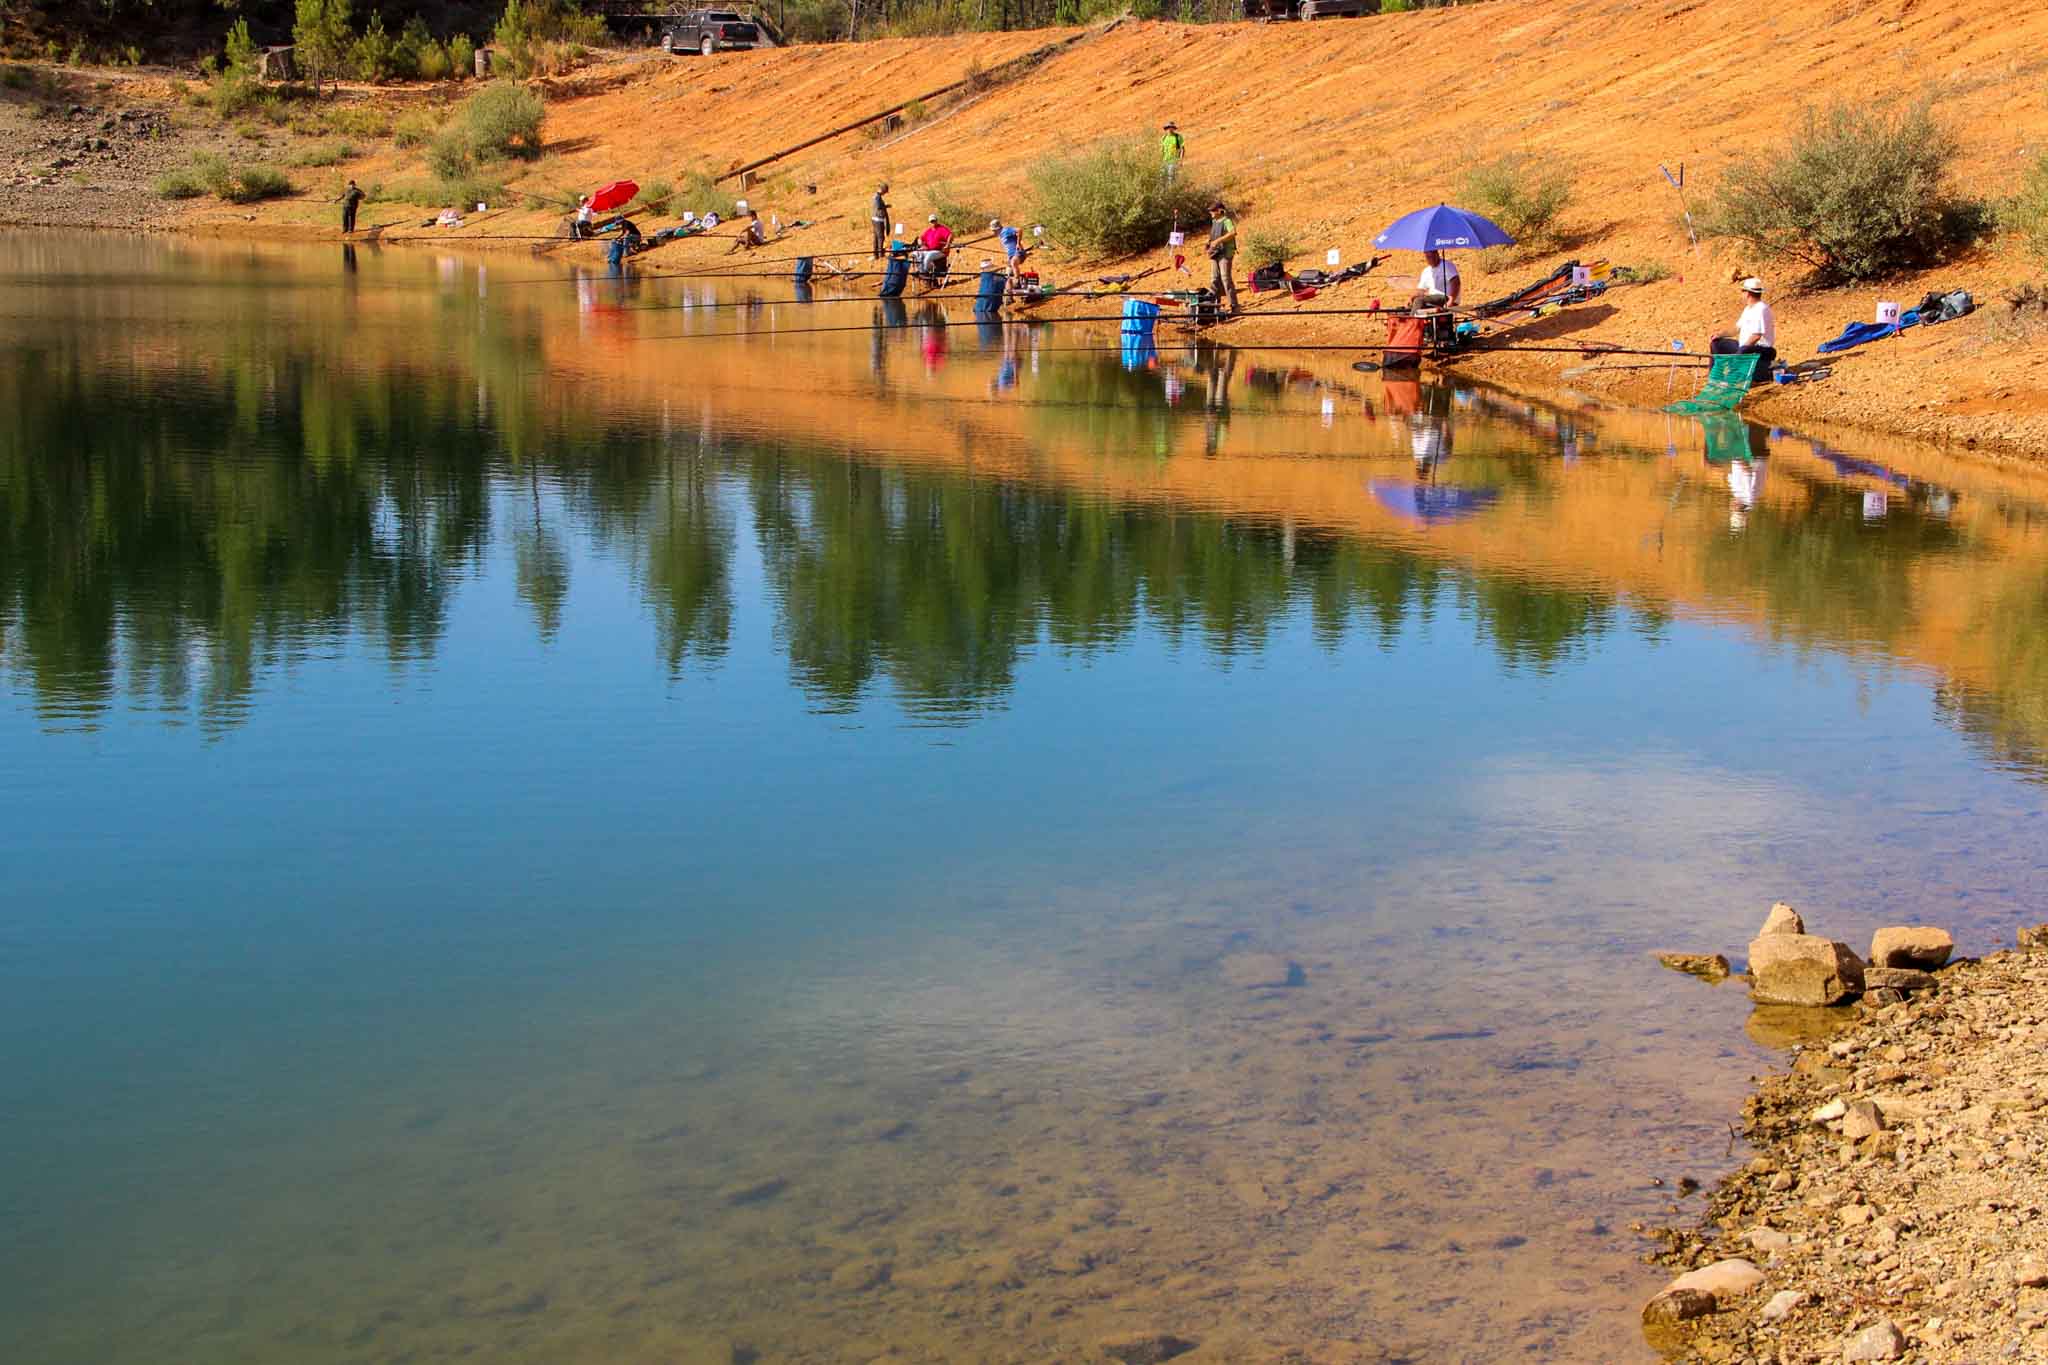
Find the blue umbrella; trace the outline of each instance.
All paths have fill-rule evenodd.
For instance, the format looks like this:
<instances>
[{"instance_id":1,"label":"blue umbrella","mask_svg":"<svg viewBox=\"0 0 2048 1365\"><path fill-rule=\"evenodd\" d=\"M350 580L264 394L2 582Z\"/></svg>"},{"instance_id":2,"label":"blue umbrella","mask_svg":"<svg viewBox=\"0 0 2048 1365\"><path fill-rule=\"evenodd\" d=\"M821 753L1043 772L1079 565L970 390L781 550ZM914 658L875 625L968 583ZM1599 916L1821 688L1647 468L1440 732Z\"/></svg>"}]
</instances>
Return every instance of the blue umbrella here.
<instances>
[{"instance_id":1,"label":"blue umbrella","mask_svg":"<svg viewBox=\"0 0 2048 1365\"><path fill-rule=\"evenodd\" d=\"M1496 224L1481 216L1448 205L1441 204L1405 215L1375 237L1374 245L1379 248L1422 251L1514 245L1514 239Z\"/></svg>"},{"instance_id":2,"label":"blue umbrella","mask_svg":"<svg viewBox=\"0 0 2048 1365\"><path fill-rule=\"evenodd\" d=\"M1445 485L1375 478L1368 481L1369 490L1376 501L1394 513L1426 525L1477 513L1496 501L1498 493L1491 489L1474 489Z\"/></svg>"}]
</instances>

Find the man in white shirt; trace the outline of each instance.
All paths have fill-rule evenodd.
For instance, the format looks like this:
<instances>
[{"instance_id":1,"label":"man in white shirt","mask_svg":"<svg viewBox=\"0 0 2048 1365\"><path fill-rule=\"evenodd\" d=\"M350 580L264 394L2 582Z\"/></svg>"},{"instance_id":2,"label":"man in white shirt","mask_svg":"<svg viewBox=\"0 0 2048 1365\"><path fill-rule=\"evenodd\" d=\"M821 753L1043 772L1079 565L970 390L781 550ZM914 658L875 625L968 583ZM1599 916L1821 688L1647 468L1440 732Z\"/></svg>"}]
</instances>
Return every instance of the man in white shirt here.
<instances>
[{"instance_id":1,"label":"man in white shirt","mask_svg":"<svg viewBox=\"0 0 2048 1365\"><path fill-rule=\"evenodd\" d=\"M1444 258L1441 252L1427 249L1424 253L1425 267L1417 277L1415 293L1410 305L1414 308L1456 306L1460 298L1462 283L1457 267Z\"/></svg>"},{"instance_id":2,"label":"man in white shirt","mask_svg":"<svg viewBox=\"0 0 2048 1365\"><path fill-rule=\"evenodd\" d=\"M1768 382L1777 356L1774 312L1764 300L1764 284L1758 277L1750 277L1741 282L1746 304L1738 320L1735 336L1717 335L1709 342L1712 354L1754 354L1759 357L1752 383Z\"/></svg>"}]
</instances>

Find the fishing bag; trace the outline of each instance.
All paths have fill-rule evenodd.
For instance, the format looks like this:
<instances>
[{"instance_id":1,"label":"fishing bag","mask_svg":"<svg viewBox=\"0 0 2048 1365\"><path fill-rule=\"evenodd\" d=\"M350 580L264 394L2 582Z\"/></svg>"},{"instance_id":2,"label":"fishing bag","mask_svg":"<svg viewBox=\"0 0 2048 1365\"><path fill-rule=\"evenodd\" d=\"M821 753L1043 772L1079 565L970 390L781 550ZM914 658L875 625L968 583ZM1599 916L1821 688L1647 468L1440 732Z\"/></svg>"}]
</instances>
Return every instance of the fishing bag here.
<instances>
[{"instance_id":1,"label":"fishing bag","mask_svg":"<svg viewBox=\"0 0 2048 1365\"><path fill-rule=\"evenodd\" d=\"M1251 272L1249 281L1251 289L1257 293L1282 288L1287 278L1283 264L1275 262L1257 268Z\"/></svg>"},{"instance_id":2,"label":"fishing bag","mask_svg":"<svg viewBox=\"0 0 2048 1365\"><path fill-rule=\"evenodd\" d=\"M1425 319L1418 317L1402 315L1388 317L1388 339L1383 354L1383 369L1417 368L1420 364L1425 334Z\"/></svg>"}]
</instances>

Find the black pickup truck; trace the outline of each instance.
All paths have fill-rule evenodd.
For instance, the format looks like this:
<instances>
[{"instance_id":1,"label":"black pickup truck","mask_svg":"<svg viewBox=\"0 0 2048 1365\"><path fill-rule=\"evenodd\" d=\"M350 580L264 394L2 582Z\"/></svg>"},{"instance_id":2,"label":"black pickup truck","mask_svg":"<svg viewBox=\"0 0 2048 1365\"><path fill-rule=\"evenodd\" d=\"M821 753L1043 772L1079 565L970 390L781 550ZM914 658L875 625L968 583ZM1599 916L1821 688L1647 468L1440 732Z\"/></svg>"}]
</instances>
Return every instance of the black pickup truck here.
<instances>
[{"instance_id":1,"label":"black pickup truck","mask_svg":"<svg viewBox=\"0 0 2048 1365\"><path fill-rule=\"evenodd\" d=\"M694 52L708 56L719 50L752 49L762 44L761 32L756 24L735 11L695 10L667 19L662 26L662 47L670 52Z\"/></svg>"}]
</instances>

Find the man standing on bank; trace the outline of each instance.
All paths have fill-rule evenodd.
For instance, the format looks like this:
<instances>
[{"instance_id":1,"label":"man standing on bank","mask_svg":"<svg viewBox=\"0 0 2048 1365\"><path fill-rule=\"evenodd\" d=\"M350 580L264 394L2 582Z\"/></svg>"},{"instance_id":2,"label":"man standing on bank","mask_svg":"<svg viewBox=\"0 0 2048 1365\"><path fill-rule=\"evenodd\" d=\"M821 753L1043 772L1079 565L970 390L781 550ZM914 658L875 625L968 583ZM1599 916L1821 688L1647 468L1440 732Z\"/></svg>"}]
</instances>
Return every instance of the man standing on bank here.
<instances>
[{"instance_id":1,"label":"man standing on bank","mask_svg":"<svg viewBox=\"0 0 2048 1365\"><path fill-rule=\"evenodd\" d=\"M1163 126L1163 134L1161 142L1162 167L1165 180L1170 184L1176 180L1184 158L1185 142L1174 121L1168 121Z\"/></svg>"},{"instance_id":2,"label":"man standing on bank","mask_svg":"<svg viewBox=\"0 0 2048 1365\"><path fill-rule=\"evenodd\" d=\"M890 209L885 197L890 188L888 182L881 182L872 198L870 214L872 234L872 257L878 259L886 253L889 237Z\"/></svg>"},{"instance_id":3,"label":"man standing on bank","mask_svg":"<svg viewBox=\"0 0 2048 1365\"><path fill-rule=\"evenodd\" d=\"M1234 277L1234 258L1237 246L1237 228L1221 200L1211 203L1209 210L1211 220L1207 245L1208 254L1214 264L1211 290L1220 306L1227 293L1229 314L1236 314L1240 308Z\"/></svg>"},{"instance_id":4,"label":"man standing on bank","mask_svg":"<svg viewBox=\"0 0 2048 1365\"><path fill-rule=\"evenodd\" d=\"M351 177L341 198L342 208L342 226L344 234L353 234L359 205L365 196Z\"/></svg>"}]
</instances>

